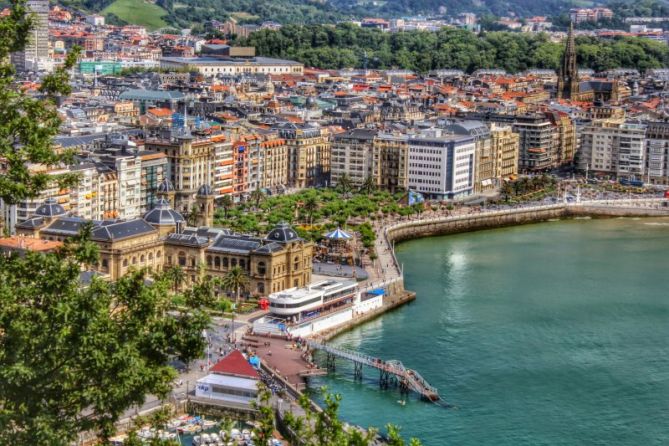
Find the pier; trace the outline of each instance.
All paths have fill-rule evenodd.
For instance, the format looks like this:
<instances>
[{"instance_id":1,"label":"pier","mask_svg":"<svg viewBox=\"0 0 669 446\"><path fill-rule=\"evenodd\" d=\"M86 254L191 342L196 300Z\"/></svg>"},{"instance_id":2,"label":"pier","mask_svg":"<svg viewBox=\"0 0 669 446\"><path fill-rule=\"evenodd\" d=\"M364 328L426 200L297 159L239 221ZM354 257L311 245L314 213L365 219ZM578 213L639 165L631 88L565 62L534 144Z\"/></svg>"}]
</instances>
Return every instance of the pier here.
<instances>
[{"instance_id":1,"label":"pier","mask_svg":"<svg viewBox=\"0 0 669 446\"><path fill-rule=\"evenodd\" d=\"M431 401L438 401L440 398L437 389L431 385L417 372L404 366L401 361L395 360L384 360L353 351L328 345L311 340L307 340L307 345L313 350L320 350L326 353L326 366L329 371L334 371L336 358L351 360L354 365L354 378L357 380L362 380L363 370L363 365L372 368L379 370L379 384L382 389L388 389L392 383L398 385L401 392L406 393L413 391L425 399Z\"/></svg>"}]
</instances>

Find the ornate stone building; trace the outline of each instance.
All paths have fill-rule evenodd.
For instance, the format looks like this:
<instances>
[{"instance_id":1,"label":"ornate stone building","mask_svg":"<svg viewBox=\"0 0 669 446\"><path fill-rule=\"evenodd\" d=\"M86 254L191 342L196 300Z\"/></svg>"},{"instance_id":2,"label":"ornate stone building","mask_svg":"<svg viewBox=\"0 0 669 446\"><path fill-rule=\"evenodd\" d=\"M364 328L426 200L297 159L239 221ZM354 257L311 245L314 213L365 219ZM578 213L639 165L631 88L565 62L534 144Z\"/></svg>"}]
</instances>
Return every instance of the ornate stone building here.
<instances>
[{"instance_id":1,"label":"ornate stone building","mask_svg":"<svg viewBox=\"0 0 669 446\"><path fill-rule=\"evenodd\" d=\"M155 207L140 218L122 221L118 220L93 221L92 240L97 244L100 251L100 261L93 269L114 281L134 269L146 268L150 271L160 271L167 267L178 265L186 272L185 286L192 283L202 274L223 278L231 268L238 266L245 270L249 278L248 293L254 295L266 295L289 288L307 286L311 281L313 243L303 240L288 224L279 224L264 238L232 233L228 230L208 227L185 227L186 223L181 214L172 209L166 198L160 198ZM61 241L78 234L83 225L91 220L69 216L63 207L52 199L47 199L30 219L17 225L17 233L22 236L54 241ZM198 204L213 209L213 195L203 185L197 193ZM201 214L199 223L211 223L211 216L205 208ZM164 183L164 195L169 196L169 183Z\"/></svg>"}]
</instances>

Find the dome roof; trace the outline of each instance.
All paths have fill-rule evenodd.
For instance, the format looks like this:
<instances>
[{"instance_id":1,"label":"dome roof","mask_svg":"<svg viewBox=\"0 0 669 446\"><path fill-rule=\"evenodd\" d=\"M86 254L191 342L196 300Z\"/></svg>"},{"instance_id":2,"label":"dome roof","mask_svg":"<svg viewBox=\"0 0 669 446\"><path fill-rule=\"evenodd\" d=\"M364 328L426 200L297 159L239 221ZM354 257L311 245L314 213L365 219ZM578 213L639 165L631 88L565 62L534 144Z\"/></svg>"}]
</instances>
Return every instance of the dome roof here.
<instances>
[{"instance_id":1,"label":"dome roof","mask_svg":"<svg viewBox=\"0 0 669 446\"><path fill-rule=\"evenodd\" d=\"M41 206L39 206L35 212L35 216L49 217L53 217L60 216L66 214L65 209L53 198L47 198Z\"/></svg>"},{"instance_id":2,"label":"dome roof","mask_svg":"<svg viewBox=\"0 0 669 446\"><path fill-rule=\"evenodd\" d=\"M172 209L168 201L164 199L159 199L153 209L144 214L143 219L148 223L155 225L174 225L185 222L185 220L181 214Z\"/></svg>"},{"instance_id":3,"label":"dome roof","mask_svg":"<svg viewBox=\"0 0 669 446\"><path fill-rule=\"evenodd\" d=\"M267 235L266 239L269 241L284 243L301 240L301 239L293 228L289 224L285 223L280 223Z\"/></svg>"},{"instance_id":4,"label":"dome roof","mask_svg":"<svg viewBox=\"0 0 669 446\"><path fill-rule=\"evenodd\" d=\"M158 185L157 190L157 192L161 193L170 192L174 192L175 190L173 185L168 178L166 178Z\"/></svg>"},{"instance_id":5,"label":"dome roof","mask_svg":"<svg viewBox=\"0 0 669 446\"><path fill-rule=\"evenodd\" d=\"M200 186L200 187L197 192L198 197L199 196L210 196L214 195L213 191L210 185L205 184L205 185Z\"/></svg>"}]
</instances>

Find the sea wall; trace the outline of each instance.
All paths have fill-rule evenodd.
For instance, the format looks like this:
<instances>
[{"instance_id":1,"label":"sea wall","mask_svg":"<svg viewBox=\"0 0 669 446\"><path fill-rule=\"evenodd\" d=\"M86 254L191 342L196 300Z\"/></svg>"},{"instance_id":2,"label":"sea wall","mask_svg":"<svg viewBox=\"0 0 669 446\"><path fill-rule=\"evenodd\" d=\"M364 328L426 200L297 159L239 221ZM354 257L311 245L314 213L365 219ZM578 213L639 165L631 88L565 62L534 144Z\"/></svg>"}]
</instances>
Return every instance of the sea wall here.
<instances>
[{"instance_id":1,"label":"sea wall","mask_svg":"<svg viewBox=\"0 0 669 446\"><path fill-rule=\"evenodd\" d=\"M548 205L509 210L474 213L460 216L417 220L397 223L385 229L385 235L390 243L423 237L441 235L519 225L544 221L563 217L567 215L566 205Z\"/></svg>"},{"instance_id":2,"label":"sea wall","mask_svg":"<svg viewBox=\"0 0 669 446\"><path fill-rule=\"evenodd\" d=\"M385 228L384 235L389 243L398 242L416 238L498 228L540 222L558 218L581 217L587 216L594 217L654 217L669 216L668 199L649 199L639 200L600 202L586 202L575 204L560 204L520 208L498 211L487 211L452 217L441 217L430 219L420 219L397 223Z\"/></svg>"}]
</instances>

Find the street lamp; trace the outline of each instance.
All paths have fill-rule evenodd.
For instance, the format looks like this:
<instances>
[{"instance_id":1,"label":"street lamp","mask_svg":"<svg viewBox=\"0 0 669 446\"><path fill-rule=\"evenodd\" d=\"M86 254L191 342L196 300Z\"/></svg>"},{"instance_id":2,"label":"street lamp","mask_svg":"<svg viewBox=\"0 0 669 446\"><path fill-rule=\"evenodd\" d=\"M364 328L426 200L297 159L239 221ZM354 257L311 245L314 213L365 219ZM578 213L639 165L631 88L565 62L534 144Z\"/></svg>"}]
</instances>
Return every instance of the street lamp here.
<instances>
[{"instance_id":1,"label":"street lamp","mask_svg":"<svg viewBox=\"0 0 669 446\"><path fill-rule=\"evenodd\" d=\"M205 328L202 331L202 337L205 341L207 344L206 361L207 359L207 372L210 366L210 344L208 334Z\"/></svg>"}]
</instances>

